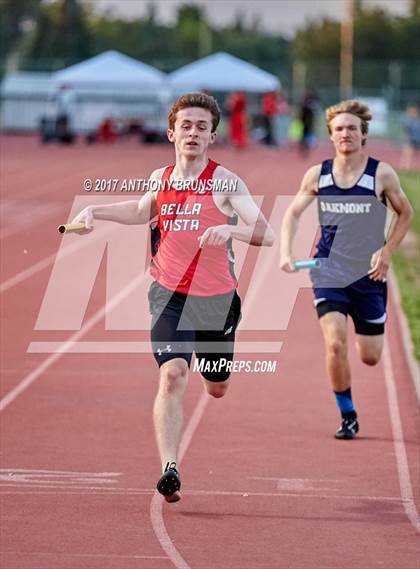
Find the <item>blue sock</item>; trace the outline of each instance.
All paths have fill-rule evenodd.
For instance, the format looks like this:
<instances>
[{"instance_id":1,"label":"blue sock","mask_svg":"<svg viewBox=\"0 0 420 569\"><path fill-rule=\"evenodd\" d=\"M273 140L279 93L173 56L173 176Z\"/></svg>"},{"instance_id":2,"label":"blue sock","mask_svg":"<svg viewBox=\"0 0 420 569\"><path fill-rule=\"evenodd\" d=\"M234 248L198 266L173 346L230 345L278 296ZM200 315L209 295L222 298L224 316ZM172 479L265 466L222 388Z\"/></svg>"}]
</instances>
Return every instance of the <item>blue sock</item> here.
<instances>
[{"instance_id":1,"label":"blue sock","mask_svg":"<svg viewBox=\"0 0 420 569\"><path fill-rule=\"evenodd\" d=\"M351 388L345 390L340 392L334 392L337 404L340 410L342 415L353 412L355 411L352 399Z\"/></svg>"}]
</instances>

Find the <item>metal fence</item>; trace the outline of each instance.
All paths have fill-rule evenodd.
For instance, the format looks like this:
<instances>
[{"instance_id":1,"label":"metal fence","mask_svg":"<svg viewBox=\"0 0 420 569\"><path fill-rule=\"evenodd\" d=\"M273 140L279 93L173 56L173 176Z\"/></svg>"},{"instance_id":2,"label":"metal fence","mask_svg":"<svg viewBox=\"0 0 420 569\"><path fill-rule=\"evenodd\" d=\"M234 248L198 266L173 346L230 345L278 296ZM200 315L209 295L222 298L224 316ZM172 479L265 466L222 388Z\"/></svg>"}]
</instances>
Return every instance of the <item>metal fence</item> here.
<instances>
[{"instance_id":1,"label":"metal fence","mask_svg":"<svg viewBox=\"0 0 420 569\"><path fill-rule=\"evenodd\" d=\"M409 104L420 106L420 58L409 60L355 60L353 66L353 97L362 99L383 101L386 111L386 127L378 134L398 141L402 141L402 113ZM339 84L339 62L335 60L319 60L308 63L296 61L292 63L279 61L275 70L271 64L269 70L263 61L254 60L253 63L274 73L279 77L284 91L292 109L298 106L307 88L315 89L319 97L320 110L342 99ZM5 113L19 113L23 116L33 115L33 109L41 104L39 97L21 96L17 94L15 98L1 94L3 125ZM53 71L76 62L51 59L21 62L26 71ZM188 62L169 58L164 61L148 62L163 70L173 69ZM250 116L258 121L257 117L260 110L260 100L250 94L248 107ZM327 136L321 117L318 130L320 136ZM50 111L50 103L47 99L44 103L44 111ZM37 110L36 115L40 114Z\"/></svg>"}]
</instances>

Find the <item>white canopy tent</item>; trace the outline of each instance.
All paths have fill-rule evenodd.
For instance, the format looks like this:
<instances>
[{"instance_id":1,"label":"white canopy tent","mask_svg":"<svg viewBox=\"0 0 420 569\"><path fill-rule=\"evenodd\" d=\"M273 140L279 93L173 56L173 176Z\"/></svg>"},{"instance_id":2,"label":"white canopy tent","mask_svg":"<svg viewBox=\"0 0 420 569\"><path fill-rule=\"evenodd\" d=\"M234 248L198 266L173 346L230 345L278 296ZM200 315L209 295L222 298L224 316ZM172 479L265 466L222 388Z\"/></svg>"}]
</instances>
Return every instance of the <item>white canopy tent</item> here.
<instances>
[{"instance_id":1,"label":"white canopy tent","mask_svg":"<svg viewBox=\"0 0 420 569\"><path fill-rule=\"evenodd\" d=\"M79 63L54 73L52 77L55 83L59 86L65 86L71 88L92 88L118 89L125 88L144 89L159 88L164 86L166 75L160 71L150 66L116 51L110 50Z\"/></svg>"},{"instance_id":2,"label":"white canopy tent","mask_svg":"<svg viewBox=\"0 0 420 569\"><path fill-rule=\"evenodd\" d=\"M1 128L6 130L27 131L32 131L38 128L40 119L44 114L54 112L53 96L55 91L54 83L52 82L50 73L30 72L15 72L5 76L1 84L0 91L1 102L0 119L0 124Z\"/></svg>"},{"instance_id":3,"label":"white canopy tent","mask_svg":"<svg viewBox=\"0 0 420 569\"><path fill-rule=\"evenodd\" d=\"M206 57L185 66L169 74L170 83L174 90L178 92L187 90L192 91L204 89L217 92L242 91L258 93L280 89L280 81L276 76L261 69L256 66L224 52L220 52Z\"/></svg>"},{"instance_id":4,"label":"white canopy tent","mask_svg":"<svg viewBox=\"0 0 420 569\"><path fill-rule=\"evenodd\" d=\"M98 125L104 117L141 120L144 124L148 122L155 122L166 108L170 95L166 74L142 62L115 51L108 51L54 73L52 78L57 88L57 100L69 98L69 91L73 94L73 109L70 115L75 131L90 130Z\"/></svg>"}]
</instances>

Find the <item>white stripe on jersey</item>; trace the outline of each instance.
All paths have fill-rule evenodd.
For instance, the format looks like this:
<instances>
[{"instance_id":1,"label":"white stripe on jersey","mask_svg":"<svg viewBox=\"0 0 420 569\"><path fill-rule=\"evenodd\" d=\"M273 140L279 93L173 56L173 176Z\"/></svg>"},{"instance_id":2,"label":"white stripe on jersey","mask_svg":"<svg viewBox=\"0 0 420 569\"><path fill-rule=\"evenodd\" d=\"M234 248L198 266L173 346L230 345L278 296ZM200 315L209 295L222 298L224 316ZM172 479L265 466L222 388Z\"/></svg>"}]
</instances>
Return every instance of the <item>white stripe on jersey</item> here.
<instances>
[{"instance_id":1,"label":"white stripe on jersey","mask_svg":"<svg viewBox=\"0 0 420 569\"><path fill-rule=\"evenodd\" d=\"M318 186L318 188L322 188L334 185L334 183L331 172L330 174L325 174L320 176Z\"/></svg>"},{"instance_id":2,"label":"white stripe on jersey","mask_svg":"<svg viewBox=\"0 0 420 569\"><path fill-rule=\"evenodd\" d=\"M367 174L363 174L363 175L357 183L356 185L362 187L366 188L366 189L374 191L375 187L375 181L373 176Z\"/></svg>"}]
</instances>

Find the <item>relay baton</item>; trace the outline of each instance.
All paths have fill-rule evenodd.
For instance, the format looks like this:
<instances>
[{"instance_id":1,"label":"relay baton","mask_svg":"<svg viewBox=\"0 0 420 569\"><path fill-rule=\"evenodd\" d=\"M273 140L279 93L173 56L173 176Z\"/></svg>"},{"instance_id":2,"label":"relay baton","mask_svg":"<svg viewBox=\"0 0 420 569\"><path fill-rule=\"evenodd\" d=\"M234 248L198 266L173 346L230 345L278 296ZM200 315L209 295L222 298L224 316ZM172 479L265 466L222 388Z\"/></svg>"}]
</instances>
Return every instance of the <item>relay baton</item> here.
<instances>
[{"instance_id":1,"label":"relay baton","mask_svg":"<svg viewBox=\"0 0 420 569\"><path fill-rule=\"evenodd\" d=\"M63 234L64 233L77 232L81 230L85 229L85 225L82 223L76 223L74 224L63 224L58 226L58 231Z\"/></svg>"},{"instance_id":2,"label":"relay baton","mask_svg":"<svg viewBox=\"0 0 420 569\"><path fill-rule=\"evenodd\" d=\"M301 269L319 269L321 266L321 261L318 259L309 259L311 260L295 261L294 264L294 268L298 270Z\"/></svg>"}]
</instances>

